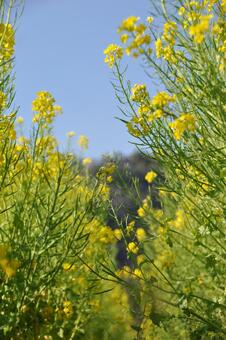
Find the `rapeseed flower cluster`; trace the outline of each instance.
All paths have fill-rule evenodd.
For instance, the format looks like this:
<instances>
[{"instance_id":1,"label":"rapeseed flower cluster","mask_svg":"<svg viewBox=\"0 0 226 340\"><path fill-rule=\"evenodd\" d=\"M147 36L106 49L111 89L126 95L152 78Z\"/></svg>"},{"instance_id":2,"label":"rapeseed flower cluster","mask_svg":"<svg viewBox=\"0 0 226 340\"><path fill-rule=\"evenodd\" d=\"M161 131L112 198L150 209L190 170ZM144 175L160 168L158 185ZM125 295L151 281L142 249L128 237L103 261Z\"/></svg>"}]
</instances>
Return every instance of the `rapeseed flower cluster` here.
<instances>
[{"instance_id":1,"label":"rapeseed flower cluster","mask_svg":"<svg viewBox=\"0 0 226 340\"><path fill-rule=\"evenodd\" d=\"M111 44L104 50L104 54L106 55L104 62L108 64L110 68L112 68L117 60L122 58L123 56L123 51L122 47L119 46L115 44Z\"/></svg>"},{"instance_id":2,"label":"rapeseed flower cluster","mask_svg":"<svg viewBox=\"0 0 226 340\"><path fill-rule=\"evenodd\" d=\"M189 114L182 114L182 115L171 123L170 122L170 127L172 128L174 136L175 136L176 140L180 140L182 136L185 131L194 131L195 129L195 119L193 115Z\"/></svg>"},{"instance_id":3,"label":"rapeseed flower cluster","mask_svg":"<svg viewBox=\"0 0 226 340\"><path fill-rule=\"evenodd\" d=\"M57 114L62 112L62 108L58 105L54 105L55 101L55 100L49 92L45 91L41 91L37 93L37 97L33 100L32 105L32 111L36 112L36 113L33 118L33 123L41 122L45 123L50 124L52 123Z\"/></svg>"},{"instance_id":4,"label":"rapeseed flower cluster","mask_svg":"<svg viewBox=\"0 0 226 340\"><path fill-rule=\"evenodd\" d=\"M10 60L13 56L14 52L15 40L15 35L14 30L11 24L10 23L4 24L6 23L0 23L0 60L1 64L2 62Z\"/></svg>"},{"instance_id":5,"label":"rapeseed flower cluster","mask_svg":"<svg viewBox=\"0 0 226 340\"><path fill-rule=\"evenodd\" d=\"M209 22L212 17L212 15L206 15L204 16L200 16L199 18L199 22L195 24L190 26L189 30L189 34L193 37L194 41L195 42L199 44L203 42L205 34L208 31L209 27Z\"/></svg>"},{"instance_id":6,"label":"rapeseed flower cluster","mask_svg":"<svg viewBox=\"0 0 226 340\"><path fill-rule=\"evenodd\" d=\"M118 29L118 33L121 34L120 38L122 43L126 45L125 48L125 53L128 55L132 54L131 55L136 58L140 55L141 55L147 52L147 53L151 53L151 49L149 47L151 41L150 37L147 33L146 35L147 25L137 22L141 19L139 17L131 16L133 17L129 17L122 22ZM147 21L150 25L153 19L149 16Z\"/></svg>"}]
</instances>

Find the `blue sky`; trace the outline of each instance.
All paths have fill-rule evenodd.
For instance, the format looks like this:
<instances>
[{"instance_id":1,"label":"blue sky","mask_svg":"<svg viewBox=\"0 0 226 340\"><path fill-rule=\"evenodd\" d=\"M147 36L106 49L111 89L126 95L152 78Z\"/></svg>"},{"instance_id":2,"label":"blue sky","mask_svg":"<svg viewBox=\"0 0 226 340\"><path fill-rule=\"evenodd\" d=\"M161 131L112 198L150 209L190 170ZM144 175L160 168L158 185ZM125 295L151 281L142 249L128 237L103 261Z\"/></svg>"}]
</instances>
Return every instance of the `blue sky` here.
<instances>
[{"instance_id":1,"label":"blue sky","mask_svg":"<svg viewBox=\"0 0 226 340\"><path fill-rule=\"evenodd\" d=\"M98 0L94 1L74 0L26 0L24 12L18 23L16 50L16 104L20 105L20 115L24 117L26 122L25 127L30 125L32 115L31 110L31 103L37 91L44 90L50 91L56 99L57 103L63 107L63 116L58 117L55 124L55 134L63 145L66 140L66 133L72 130L76 132L76 137L83 133L90 138L90 147L86 154L96 158L104 153L118 151L129 154L135 148L129 143L130 137L126 131L126 127L114 117L120 115L112 86L110 82L112 78L111 70L103 63L103 50L110 42L119 42L116 30L122 20L127 17L133 15L145 18L150 8L149 0ZM144 81L145 77L139 62L128 58L129 65L129 79L135 83Z\"/></svg>"}]
</instances>

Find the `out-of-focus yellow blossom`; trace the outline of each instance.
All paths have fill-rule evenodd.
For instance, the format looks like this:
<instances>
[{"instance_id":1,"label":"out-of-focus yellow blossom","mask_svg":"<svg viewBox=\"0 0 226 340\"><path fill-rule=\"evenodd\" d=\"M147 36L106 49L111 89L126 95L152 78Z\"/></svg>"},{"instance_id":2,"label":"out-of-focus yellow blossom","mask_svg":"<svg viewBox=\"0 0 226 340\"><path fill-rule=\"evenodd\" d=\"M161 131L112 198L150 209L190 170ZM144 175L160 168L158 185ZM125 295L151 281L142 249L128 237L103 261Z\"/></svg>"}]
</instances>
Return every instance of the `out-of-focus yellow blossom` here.
<instances>
[{"instance_id":1,"label":"out-of-focus yellow blossom","mask_svg":"<svg viewBox=\"0 0 226 340\"><path fill-rule=\"evenodd\" d=\"M127 249L129 253L137 254L139 250L139 248L135 242L130 242L129 244L128 242Z\"/></svg>"},{"instance_id":2,"label":"out-of-focus yellow blossom","mask_svg":"<svg viewBox=\"0 0 226 340\"><path fill-rule=\"evenodd\" d=\"M137 258L137 263L139 267L146 259L145 255L141 254L142 255L138 255Z\"/></svg>"},{"instance_id":3,"label":"out-of-focus yellow blossom","mask_svg":"<svg viewBox=\"0 0 226 340\"><path fill-rule=\"evenodd\" d=\"M74 135L75 137L75 132L74 131L71 131L67 132L67 137L72 138Z\"/></svg>"},{"instance_id":4,"label":"out-of-focus yellow blossom","mask_svg":"<svg viewBox=\"0 0 226 340\"><path fill-rule=\"evenodd\" d=\"M96 176L101 182L110 183L112 182L112 175L115 171L116 170L116 166L113 162L109 162L104 165L106 166L100 167L100 169L98 171ZM109 192L109 187L108 190Z\"/></svg>"},{"instance_id":5,"label":"out-of-focus yellow blossom","mask_svg":"<svg viewBox=\"0 0 226 340\"><path fill-rule=\"evenodd\" d=\"M136 236L139 242L143 242L146 238L146 233L144 229L142 228L138 228L136 231Z\"/></svg>"},{"instance_id":6,"label":"out-of-focus yellow blossom","mask_svg":"<svg viewBox=\"0 0 226 340\"><path fill-rule=\"evenodd\" d=\"M140 24L135 27L135 31L140 35L142 35L145 31L147 27L142 23Z\"/></svg>"},{"instance_id":7,"label":"out-of-focus yellow blossom","mask_svg":"<svg viewBox=\"0 0 226 340\"><path fill-rule=\"evenodd\" d=\"M144 217L146 213L145 212L145 211L143 207L139 207L141 208L138 208L137 213L139 217Z\"/></svg>"},{"instance_id":8,"label":"out-of-focus yellow blossom","mask_svg":"<svg viewBox=\"0 0 226 340\"><path fill-rule=\"evenodd\" d=\"M116 274L120 277L127 278L129 278L131 274L131 268L129 266L125 266L118 271L117 272Z\"/></svg>"},{"instance_id":9,"label":"out-of-focus yellow blossom","mask_svg":"<svg viewBox=\"0 0 226 340\"><path fill-rule=\"evenodd\" d=\"M153 21L153 17L152 16L148 16L146 20L150 25Z\"/></svg>"},{"instance_id":10,"label":"out-of-focus yellow blossom","mask_svg":"<svg viewBox=\"0 0 226 340\"><path fill-rule=\"evenodd\" d=\"M17 135L16 132L16 131L13 125L11 126L10 127L7 132L8 132L8 137L13 140L15 140Z\"/></svg>"},{"instance_id":11,"label":"out-of-focus yellow blossom","mask_svg":"<svg viewBox=\"0 0 226 340\"><path fill-rule=\"evenodd\" d=\"M125 44L127 41L129 37L128 34L125 34L121 35L120 39L123 44Z\"/></svg>"},{"instance_id":12,"label":"out-of-focus yellow blossom","mask_svg":"<svg viewBox=\"0 0 226 340\"><path fill-rule=\"evenodd\" d=\"M122 47L119 46L115 44L111 44L104 50L104 54L106 55L104 62L105 60L105 64L106 62L111 69L115 63L115 62L117 59L121 59L123 56L123 51Z\"/></svg>"},{"instance_id":13,"label":"out-of-focus yellow blossom","mask_svg":"<svg viewBox=\"0 0 226 340\"><path fill-rule=\"evenodd\" d=\"M160 264L164 269L164 267L168 268L172 266L174 264L175 260L175 254L170 250L164 250L159 254L157 256L157 260L156 262Z\"/></svg>"},{"instance_id":14,"label":"out-of-focus yellow blossom","mask_svg":"<svg viewBox=\"0 0 226 340\"><path fill-rule=\"evenodd\" d=\"M100 190L100 194L102 195L103 199L108 200L109 198L110 190L109 186L105 185L101 185Z\"/></svg>"},{"instance_id":15,"label":"out-of-focus yellow blossom","mask_svg":"<svg viewBox=\"0 0 226 340\"><path fill-rule=\"evenodd\" d=\"M132 94L131 95L131 100L135 102L141 102L148 99L149 97L149 95L145 84L135 84L131 90Z\"/></svg>"},{"instance_id":16,"label":"out-of-focus yellow blossom","mask_svg":"<svg viewBox=\"0 0 226 340\"><path fill-rule=\"evenodd\" d=\"M0 91L0 110L3 110L6 106L6 96L4 92Z\"/></svg>"},{"instance_id":17,"label":"out-of-focus yellow blossom","mask_svg":"<svg viewBox=\"0 0 226 340\"><path fill-rule=\"evenodd\" d=\"M79 146L83 149L88 149L89 143L89 142L88 138L84 135L80 135L78 140L77 142Z\"/></svg>"},{"instance_id":18,"label":"out-of-focus yellow blossom","mask_svg":"<svg viewBox=\"0 0 226 340\"><path fill-rule=\"evenodd\" d=\"M63 304L63 311L67 318L70 318L71 317L73 313L73 309L72 302L70 301L64 301Z\"/></svg>"},{"instance_id":19,"label":"out-of-focus yellow blossom","mask_svg":"<svg viewBox=\"0 0 226 340\"><path fill-rule=\"evenodd\" d=\"M169 230L168 226L161 226L158 228L158 232L160 236L165 235L168 231Z\"/></svg>"},{"instance_id":20,"label":"out-of-focus yellow blossom","mask_svg":"<svg viewBox=\"0 0 226 340\"><path fill-rule=\"evenodd\" d=\"M204 0L203 7L206 6L207 6L208 11L211 12L213 9L213 7L218 0Z\"/></svg>"},{"instance_id":21,"label":"out-of-focus yellow blossom","mask_svg":"<svg viewBox=\"0 0 226 340\"><path fill-rule=\"evenodd\" d=\"M203 284L205 280L204 280L203 276L200 275L197 279L198 282L201 286Z\"/></svg>"},{"instance_id":22,"label":"out-of-focus yellow blossom","mask_svg":"<svg viewBox=\"0 0 226 340\"><path fill-rule=\"evenodd\" d=\"M15 39L15 35L14 30L11 24L0 23L0 61L7 60L8 60L13 56L14 52Z\"/></svg>"},{"instance_id":23,"label":"out-of-focus yellow blossom","mask_svg":"<svg viewBox=\"0 0 226 340\"><path fill-rule=\"evenodd\" d=\"M175 53L174 49L169 45L167 46L166 47L162 49L162 55L164 59L170 63L176 64L178 60L179 55L178 53L180 52L176 53Z\"/></svg>"},{"instance_id":24,"label":"out-of-focus yellow blossom","mask_svg":"<svg viewBox=\"0 0 226 340\"><path fill-rule=\"evenodd\" d=\"M115 229L114 232L114 236L115 236L117 240L121 240L122 238L122 231L119 229Z\"/></svg>"},{"instance_id":25,"label":"out-of-focus yellow blossom","mask_svg":"<svg viewBox=\"0 0 226 340\"><path fill-rule=\"evenodd\" d=\"M128 19L123 20L119 28L118 27L118 31L119 33L123 31L133 32L135 30L137 21L139 21L140 18L135 16L131 16L127 18Z\"/></svg>"},{"instance_id":26,"label":"out-of-focus yellow blossom","mask_svg":"<svg viewBox=\"0 0 226 340\"><path fill-rule=\"evenodd\" d=\"M159 38L158 38L155 43L156 53L157 58L160 58L162 54L163 47L162 44L162 40Z\"/></svg>"},{"instance_id":27,"label":"out-of-focus yellow blossom","mask_svg":"<svg viewBox=\"0 0 226 340\"><path fill-rule=\"evenodd\" d=\"M24 122L24 118L22 117L18 117L16 120L17 124L23 124Z\"/></svg>"},{"instance_id":28,"label":"out-of-focus yellow blossom","mask_svg":"<svg viewBox=\"0 0 226 340\"><path fill-rule=\"evenodd\" d=\"M7 254L7 250L4 255L4 251L2 251L0 258L0 266L2 270L8 278L15 276L17 270L20 266L20 262L16 259L8 259Z\"/></svg>"},{"instance_id":29,"label":"out-of-focus yellow blossom","mask_svg":"<svg viewBox=\"0 0 226 340\"><path fill-rule=\"evenodd\" d=\"M182 229L184 227L185 223L185 214L183 210L182 209L178 209L176 212L175 217L175 219L169 222L169 226L173 226L171 227L178 229Z\"/></svg>"},{"instance_id":30,"label":"out-of-focus yellow blossom","mask_svg":"<svg viewBox=\"0 0 226 340\"><path fill-rule=\"evenodd\" d=\"M183 16L185 12L186 11L184 7L180 7L178 11L178 14L181 16Z\"/></svg>"},{"instance_id":31,"label":"out-of-focus yellow blossom","mask_svg":"<svg viewBox=\"0 0 226 340\"><path fill-rule=\"evenodd\" d=\"M114 243L115 239L114 237L114 233L112 229L111 228L107 226L103 226L100 230L98 234L98 238L101 243L107 244Z\"/></svg>"},{"instance_id":32,"label":"out-of-focus yellow blossom","mask_svg":"<svg viewBox=\"0 0 226 340\"><path fill-rule=\"evenodd\" d=\"M145 180L149 183L152 183L155 178L156 178L157 174L153 171L149 171L145 176Z\"/></svg>"},{"instance_id":33,"label":"out-of-focus yellow blossom","mask_svg":"<svg viewBox=\"0 0 226 340\"><path fill-rule=\"evenodd\" d=\"M195 24L190 26L189 30L189 34L193 37L194 41L195 42L199 44L203 42L205 33L208 31L209 27L209 22L212 17L212 15L203 15L205 16L200 16L200 18L199 23Z\"/></svg>"},{"instance_id":34,"label":"out-of-focus yellow blossom","mask_svg":"<svg viewBox=\"0 0 226 340\"><path fill-rule=\"evenodd\" d=\"M0 247L0 259L5 258L7 255L9 248L7 245L1 244Z\"/></svg>"},{"instance_id":35,"label":"out-of-focus yellow blossom","mask_svg":"<svg viewBox=\"0 0 226 340\"><path fill-rule=\"evenodd\" d=\"M226 0L222 0L221 6L223 13L226 13Z\"/></svg>"},{"instance_id":36,"label":"out-of-focus yellow blossom","mask_svg":"<svg viewBox=\"0 0 226 340\"><path fill-rule=\"evenodd\" d=\"M86 158L84 158L82 162L84 166L85 165L86 166L92 163L92 158L88 157Z\"/></svg>"},{"instance_id":37,"label":"out-of-focus yellow blossom","mask_svg":"<svg viewBox=\"0 0 226 340\"><path fill-rule=\"evenodd\" d=\"M176 140L180 140L182 135L183 135L184 131L188 130L189 131L194 131L195 129L195 118L193 115L189 114L182 114L182 115L171 123L170 122L170 126L173 130L174 135L176 139Z\"/></svg>"},{"instance_id":38,"label":"out-of-focus yellow blossom","mask_svg":"<svg viewBox=\"0 0 226 340\"><path fill-rule=\"evenodd\" d=\"M141 327L143 339L148 340L153 340L152 334L154 329L154 325L151 319L149 318L144 318L142 322L140 327Z\"/></svg>"},{"instance_id":39,"label":"out-of-focus yellow blossom","mask_svg":"<svg viewBox=\"0 0 226 340\"><path fill-rule=\"evenodd\" d=\"M152 115L153 119L160 118L162 117L164 113L162 109L158 109L154 111Z\"/></svg>"},{"instance_id":40,"label":"out-of-focus yellow blossom","mask_svg":"<svg viewBox=\"0 0 226 340\"><path fill-rule=\"evenodd\" d=\"M171 102L175 102L175 96L171 96L165 92L164 93L163 91L158 93L152 98L151 102L153 106L160 108L162 108L167 105Z\"/></svg>"},{"instance_id":41,"label":"out-of-focus yellow blossom","mask_svg":"<svg viewBox=\"0 0 226 340\"><path fill-rule=\"evenodd\" d=\"M106 181L108 182L106 183L111 183L113 179L112 176L107 176Z\"/></svg>"},{"instance_id":42,"label":"out-of-focus yellow blossom","mask_svg":"<svg viewBox=\"0 0 226 340\"><path fill-rule=\"evenodd\" d=\"M18 138L18 142L23 145L27 145L29 142L29 138L28 140L25 136L21 136Z\"/></svg>"},{"instance_id":43,"label":"out-of-focus yellow blossom","mask_svg":"<svg viewBox=\"0 0 226 340\"><path fill-rule=\"evenodd\" d=\"M93 312L97 312L100 308L101 307L100 305L100 301L97 299L92 299L89 303L90 306Z\"/></svg>"},{"instance_id":44,"label":"out-of-focus yellow blossom","mask_svg":"<svg viewBox=\"0 0 226 340\"><path fill-rule=\"evenodd\" d=\"M136 221L131 221L128 225L127 223L126 230L129 234L130 233L134 230L135 222Z\"/></svg>"},{"instance_id":45,"label":"out-of-focus yellow blossom","mask_svg":"<svg viewBox=\"0 0 226 340\"><path fill-rule=\"evenodd\" d=\"M128 132L133 136L136 137L140 137L141 135L141 130L136 126L137 125L133 123L133 119L126 124Z\"/></svg>"},{"instance_id":46,"label":"out-of-focus yellow blossom","mask_svg":"<svg viewBox=\"0 0 226 340\"><path fill-rule=\"evenodd\" d=\"M140 107L138 108L138 112L141 116L147 114L150 110L150 104L148 105L144 104L146 103L141 103Z\"/></svg>"},{"instance_id":47,"label":"out-of-focus yellow blossom","mask_svg":"<svg viewBox=\"0 0 226 340\"><path fill-rule=\"evenodd\" d=\"M163 27L163 32L162 39L169 43L170 44L174 44L175 42L175 37L177 26L175 22L166 22Z\"/></svg>"},{"instance_id":48,"label":"out-of-focus yellow blossom","mask_svg":"<svg viewBox=\"0 0 226 340\"><path fill-rule=\"evenodd\" d=\"M164 188L160 188L159 191L159 196L163 198L167 196L168 195L168 191L164 190Z\"/></svg>"},{"instance_id":49,"label":"out-of-focus yellow blossom","mask_svg":"<svg viewBox=\"0 0 226 340\"><path fill-rule=\"evenodd\" d=\"M22 308L21 306L20 310L22 313L26 313L30 311L30 308L26 305L22 305Z\"/></svg>"},{"instance_id":50,"label":"out-of-focus yellow blossom","mask_svg":"<svg viewBox=\"0 0 226 340\"><path fill-rule=\"evenodd\" d=\"M140 269L139 268L135 268L133 272L134 275L139 278L143 278L143 275Z\"/></svg>"}]
</instances>

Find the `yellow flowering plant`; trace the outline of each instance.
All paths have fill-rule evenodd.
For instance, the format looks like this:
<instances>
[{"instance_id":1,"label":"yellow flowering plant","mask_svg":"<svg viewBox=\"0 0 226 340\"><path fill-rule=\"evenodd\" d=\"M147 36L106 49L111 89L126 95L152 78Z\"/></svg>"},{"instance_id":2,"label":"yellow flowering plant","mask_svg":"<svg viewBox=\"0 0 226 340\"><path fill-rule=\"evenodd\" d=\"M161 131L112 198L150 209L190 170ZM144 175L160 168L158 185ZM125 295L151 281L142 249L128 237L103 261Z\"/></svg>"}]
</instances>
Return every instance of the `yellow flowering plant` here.
<instances>
[{"instance_id":1,"label":"yellow flowering plant","mask_svg":"<svg viewBox=\"0 0 226 340\"><path fill-rule=\"evenodd\" d=\"M124 338L130 340L134 333L127 325L132 322L127 295L119 286L113 290L112 280L106 281L101 278L108 279L103 266L105 259L113 256L117 239L113 231L107 224L106 216L109 203L109 187L115 167L111 162L100 169L96 177L90 175L88 165L92 162L91 158L80 159L72 150L61 152L58 141L54 136L52 124L62 110L49 91L39 91L32 103L33 118L30 137L23 135L21 126L25 120L12 107L15 91L13 80L14 40L14 23L21 9L17 1L10 0L9 2L0 1L0 62L1 80L0 103L0 302L0 339L75 339L85 337L91 339L103 338L107 330L102 326L110 328L112 339L119 339L123 332L128 336ZM77 142L82 150L88 148L88 138L82 134ZM111 311L103 313L103 309L110 305L115 306ZM124 313L123 318L118 318L123 304ZM72 131L67 134L69 141L75 135ZM95 333L92 326L97 324ZM103 297L105 291L109 293Z\"/></svg>"},{"instance_id":2,"label":"yellow flowering plant","mask_svg":"<svg viewBox=\"0 0 226 340\"><path fill-rule=\"evenodd\" d=\"M136 325L138 337L152 339L224 339L226 333L225 322L225 243L225 123L225 0L207 0L193 1L181 0L176 3L167 1L152 2L151 9L155 20L146 19L149 25L140 23L140 18L124 20L118 31L126 53L142 59L149 76L144 84L135 85L131 88L120 63L116 59L112 69L118 81L114 87L121 104L121 110L126 115L122 119L131 135L135 138L139 149L148 156L155 159L161 169L161 178L151 171L145 175L145 181L158 186L158 206L154 205L153 192L149 192L147 197L140 205L133 219L143 221L144 231L129 228L132 240L127 246L127 252L133 263L127 273L132 278L135 265L139 286L134 292L134 299L138 301ZM148 35L147 43L138 46L134 43L139 34ZM150 89L152 80L156 82L161 90L152 97ZM150 313L144 312L148 306Z\"/></svg>"}]
</instances>

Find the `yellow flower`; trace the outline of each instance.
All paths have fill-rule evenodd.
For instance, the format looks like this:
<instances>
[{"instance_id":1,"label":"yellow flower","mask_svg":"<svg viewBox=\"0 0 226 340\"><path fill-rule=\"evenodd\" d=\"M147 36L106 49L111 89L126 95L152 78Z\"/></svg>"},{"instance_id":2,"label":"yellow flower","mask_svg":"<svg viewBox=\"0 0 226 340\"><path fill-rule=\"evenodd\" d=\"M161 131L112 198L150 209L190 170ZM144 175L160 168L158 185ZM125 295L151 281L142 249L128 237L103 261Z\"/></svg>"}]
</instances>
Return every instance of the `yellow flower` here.
<instances>
[{"instance_id":1,"label":"yellow flower","mask_svg":"<svg viewBox=\"0 0 226 340\"><path fill-rule=\"evenodd\" d=\"M123 20L121 25L118 30L118 32L125 31L132 32L134 31L136 26L135 25L140 18L138 17L133 16L129 17L127 19Z\"/></svg>"},{"instance_id":2,"label":"yellow flower","mask_svg":"<svg viewBox=\"0 0 226 340\"><path fill-rule=\"evenodd\" d=\"M204 15L206 16L201 16L200 19L199 23L194 25L191 25L189 29L189 34L193 37L194 41L195 42L199 44L203 42L204 38L204 34L208 31L209 27L209 22L212 17L212 15Z\"/></svg>"},{"instance_id":3,"label":"yellow flower","mask_svg":"<svg viewBox=\"0 0 226 340\"><path fill-rule=\"evenodd\" d=\"M145 216L145 212L144 208L141 207L137 210L138 216L143 217Z\"/></svg>"},{"instance_id":4,"label":"yellow flower","mask_svg":"<svg viewBox=\"0 0 226 340\"><path fill-rule=\"evenodd\" d=\"M162 54L163 47L162 46L162 42L160 38L158 38L155 43L156 53L157 58L160 58Z\"/></svg>"},{"instance_id":5,"label":"yellow flower","mask_svg":"<svg viewBox=\"0 0 226 340\"><path fill-rule=\"evenodd\" d=\"M147 27L142 23L140 24L139 25L135 27L135 31L140 35L144 33Z\"/></svg>"},{"instance_id":6,"label":"yellow flower","mask_svg":"<svg viewBox=\"0 0 226 340\"><path fill-rule=\"evenodd\" d=\"M16 120L17 123L19 124L23 124L24 120L24 118L22 117L18 117Z\"/></svg>"},{"instance_id":7,"label":"yellow flower","mask_svg":"<svg viewBox=\"0 0 226 340\"><path fill-rule=\"evenodd\" d=\"M5 257L0 259L0 265L2 269L8 278L15 276L16 272L20 265L20 262L18 260L14 259L10 260Z\"/></svg>"},{"instance_id":8,"label":"yellow flower","mask_svg":"<svg viewBox=\"0 0 226 340\"><path fill-rule=\"evenodd\" d=\"M185 224L185 220L184 211L181 209L180 209L176 211L176 218L173 222L172 220L172 224L175 228L179 229L183 228L184 224Z\"/></svg>"},{"instance_id":9,"label":"yellow flower","mask_svg":"<svg viewBox=\"0 0 226 340\"><path fill-rule=\"evenodd\" d=\"M92 162L92 158L88 157L86 158L84 158L82 162L84 166L85 164L85 166L91 164Z\"/></svg>"},{"instance_id":10,"label":"yellow flower","mask_svg":"<svg viewBox=\"0 0 226 340\"><path fill-rule=\"evenodd\" d=\"M163 91L161 92L159 92L153 97L151 102L153 106L160 108L162 108L170 103L175 101L175 96L171 96L165 92Z\"/></svg>"},{"instance_id":11,"label":"yellow flower","mask_svg":"<svg viewBox=\"0 0 226 340\"><path fill-rule=\"evenodd\" d=\"M150 25L153 21L153 17L152 16L148 16L146 20Z\"/></svg>"},{"instance_id":12,"label":"yellow flower","mask_svg":"<svg viewBox=\"0 0 226 340\"><path fill-rule=\"evenodd\" d=\"M158 109L154 111L153 116L154 120L156 118L161 118L162 117L164 112L163 111L162 109Z\"/></svg>"},{"instance_id":13,"label":"yellow flower","mask_svg":"<svg viewBox=\"0 0 226 340\"><path fill-rule=\"evenodd\" d=\"M63 312L64 312L67 318L71 317L71 316L73 312L73 307L71 301L64 301L63 303L64 309L63 307Z\"/></svg>"},{"instance_id":14,"label":"yellow flower","mask_svg":"<svg viewBox=\"0 0 226 340\"><path fill-rule=\"evenodd\" d=\"M124 42L124 45L127 41L129 37L128 34L124 34L122 35L121 35L120 39L123 44Z\"/></svg>"},{"instance_id":15,"label":"yellow flower","mask_svg":"<svg viewBox=\"0 0 226 340\"><path fill-rule=\"evenodd\" d=\"M148 183L152 183L155 178L156 178L157 174L153 171L150 171L146 174L145 179Z\"/></svg>"},{"instance_id":16,"label":"yellow flower","mask_svg":"<svg viewBox=\"0 0 226 340\"><path fill-rule=\"evenodd\" d=\"M108 182L106 183L111 183L113 179L112 176L107 176L106 181Z\"/></svg>"},{"instance_id":17,"label":"yellow flower","mask_svg":"<svg viewBox=\"0 0 226 340\"><path fill-rule=\"evenodd\" d=\"M181 16L183 16L185 12L185 8L184 7L180 7L178 11L178 14Z\"/></svg>"},{"instance_id":18,"label":"yellow flower","mask_svg":"<svg viewBox=\"0 0 226 340\"><path fill-rule=\"evenodd\" d=\"M196 130L195 129L195 119L193 115L189 114L182 114L182 115L171 123L170 122L170 126L173 130L174 135L176 139L176 140L180 140L185 130L192 131Z\"/></svg>"},{"instance_id":19,"label":"yellow flower","mask_svg":"<svg viewBox=\"0 0 226 340\"><path fill-rule=\"evenodd\" d=\"M77 142L79 146L83 149L88 149L89 140L88 139L85 135L80 135L80 136Z\"/></svg>"},{"instance_id":20,"label":"yellow flower","mask_svg":"<svg viewBox=\"0 0 226 340\"><path fill-rule=\"evenodd\" d=\"M114 232L113 231L110 227L106 226L103 226L100 230L98 236L98 238L101 243L108 244L115 242L114 236Z\"/></svg>"},{"instance_id":21,"label":"yellow flower","mask_svg":"<svg viewBox=\"0 0 226 340\"><path fill-rule=\"evenodd\" d=\"M32 105L32 111L35 111L36 113L33 118L33 123L38 122L42 120L43 121L48 124L48 123L52 123L53 120L56 115L62 111L61 107L57 105L54 105L55 101L53 97L49 92L45 91L41 91L37 93L37 97L33 100Z\"/></svg>"},{"instance_id":22,"label":"yellow flower","mask_svg":"<svg viewBox=\"0 0 226 340\"><path fill-rule=\"evenodd\" d=\"M142 228L138 228L136 231L136 236L138 240L139 241L141 242L145 240L146 238L146 233L144 229Z\"/></svg>"},{"instance_id":23,"label":"yellow flower","mask_svg":"<svg viewBox=\"0 0 226 340\"><path fill-rule=\"evenodd\" d=\"M111 44L104 50L104 54L106 55L104 62L107 63L110 68L112 68L115 63L115 62L117 59L121 59L123 55L123 51L122 47L119 46L115 44Z\"/></svg>"},{"instance_id":24,"label":"yellow flower","mask_svg":"<svg viewBox=\"0 0 226 340\"><path fill-rule=\"evenodd\" d=\"M126 231L129 233L133 231L134 230L135 222L136 221L131 221L126 227Z\"/></svg>"},{"instance_id":25,"label":"yellow flower","mask_svg":"<svg viewBox=\"0 0 226 340\"><path fill-rule=\"evenodd\" d=\"M144 262L146 258L145 255L141 254L142 255L138 255L137 258L137 263L139 267L143 262Z\"/></svg>"},{"instance_id":26,"label":"yellow flower","mask_svg":"<svg viewBox=\"0 0 226 340\"><path fill-rule=\"evenodd\" d=\"M114 236L115 236L117 240L121 240L122 238L122 231L119 229L115 229L114 232Z\"/></svg>"},{"instance_id":27,"label":"yellow flower","mask_svg":"<svg viewBox=\"0 0 226 340\"><path fill-rule=\"evenodd\" d=\"M71 131L67 132L67 137L72 138L74 135L75 137L75 132L74 131Z\"/></svg>"},{"instance_id":28,"label":"yellow flower","mask_svg":"<svg viewBox=\"0 0 226 340\"><path fill-rule=\"evenodd\" d=\"M141 278L143 277L141 270L139 268L135 268L137 269L134 269L133 273L136 277Z\"/></svg>"},{"instance_id":29,"label":"yellow flower","mask_svg":"<svg viewBox=\"0 0 226 340\"><path fill-rule=\"evenodd\" d=\"M149 95L145 84L135 84L131 90L132 94L131 96L131 100L135 102L140 102L149 98Z\"/></svg>"},{"instance_id":30,"label":"yellow flower","mask_svg":"<svg viewBox=\"0 0 226 340\"><path fill-rule=\"evenodd\" d=\"M0 91L0 110L4 109L6 106L6 96L4 92Z\"/></svg>"},{"instance_id":31,"label":"yellow flower","mask_svg":"<svg viewBox=\"0 0 226 340\"><path fill-rule=\"evenodd\" d=\"M137 254L139 250L139 249L135 242L130 242L129 244L128 242L127 248L128 252L135 254Z\"/></svg>"},{"instance_id":32,"label":"yellow flower","mask_svg":"<svg viewBox=\"0 0 226 340\"><path fill-rule=\"evenodd\" d=\"M13 55L14 52L15 38L14 30L11 24L7 24L1 23L0 26L0 61L5 60L3 59L7 60L10 59Z\"/></svg>"}]
</instances>

